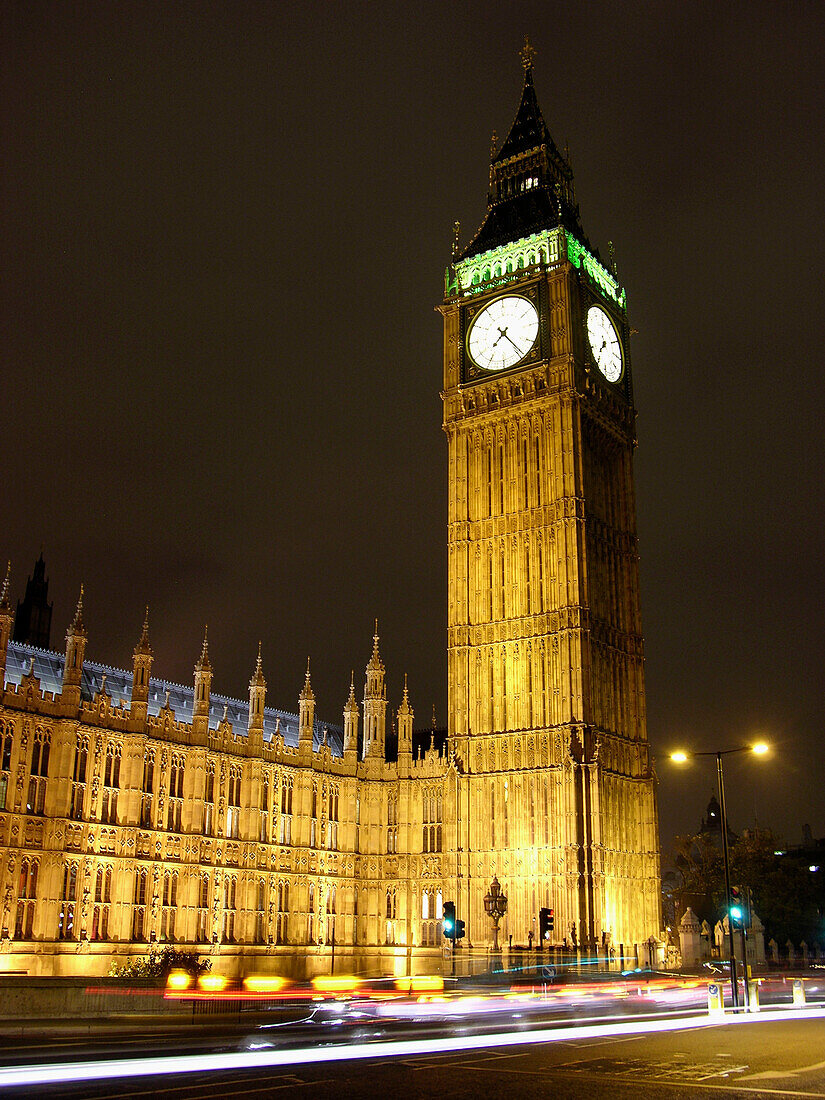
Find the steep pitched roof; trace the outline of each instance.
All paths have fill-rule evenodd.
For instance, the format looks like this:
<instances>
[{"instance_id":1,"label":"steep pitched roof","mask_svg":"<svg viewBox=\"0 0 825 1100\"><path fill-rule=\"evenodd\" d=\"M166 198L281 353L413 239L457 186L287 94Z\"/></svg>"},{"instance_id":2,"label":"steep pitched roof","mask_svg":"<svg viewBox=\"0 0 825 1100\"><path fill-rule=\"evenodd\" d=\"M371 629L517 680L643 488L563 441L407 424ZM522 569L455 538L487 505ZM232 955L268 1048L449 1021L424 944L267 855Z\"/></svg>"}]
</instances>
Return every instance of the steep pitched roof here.
<instances>
[{"instance_id":1,"label":"steep pitched roof","mask_svg":"<svg viewBox=\"0 0 825 1100\"><path fill-rule=\"evenodd\" d=\"M462 260L543 230L562 226L590 249L582 229L573 189L573 173L565 157L559 151L551 136L538 103L532 76L531 51L524 58L524 82L520 103L508 135L497 152L491 156L490 183L487 214L472 240L455 258Z\"/></svg>"}]
</instances>

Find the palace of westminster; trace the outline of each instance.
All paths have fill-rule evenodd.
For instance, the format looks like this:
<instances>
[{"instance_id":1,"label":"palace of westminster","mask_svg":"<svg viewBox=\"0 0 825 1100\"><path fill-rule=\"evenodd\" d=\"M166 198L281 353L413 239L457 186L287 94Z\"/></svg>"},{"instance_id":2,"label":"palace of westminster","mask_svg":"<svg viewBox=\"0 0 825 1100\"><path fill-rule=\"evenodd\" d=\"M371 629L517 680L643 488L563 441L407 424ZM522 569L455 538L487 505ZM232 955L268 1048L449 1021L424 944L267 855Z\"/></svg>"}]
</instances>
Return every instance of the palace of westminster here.
<instances>
[{"instance_id":1,"label":"palace of westminster","mask_svg":"<svg viewBox=\"0 0 825 1100\"><path fill-rule=\"evenodd\" d=\"M523 94L509 135L491 154L487 216L468 245L454 243L444 296L443 424L448 451L448 723L446 731L416 731L408 689L389 716L377 625L360 704L352 682L340 725L318 720L308 667L296 714L268 707L260 653L250 681L248 703L215 695L206 637L189 688L154 676L147 617L128 672L87 660L82 593L61 654L49 649L50 617L42 555L14 615L8 572L0 597L0 970L43 975L98 974L165 942L208 955L219 973L269 972L301 977L335 970L376 974L431 972L442 964L442 906L450 899L468 931L459 951L487 951L494 934L483 900L495 875L509 900L500 931L517 943L532 943L541 907L555 910L554 943L627 953L660 932L660 880L655 782L646 729L633 470L635 426L625 295L612 264L605 267L583 233L569 163L548 132L534 91L531 50L525 46Z\"/></svg>"}]
</instances>

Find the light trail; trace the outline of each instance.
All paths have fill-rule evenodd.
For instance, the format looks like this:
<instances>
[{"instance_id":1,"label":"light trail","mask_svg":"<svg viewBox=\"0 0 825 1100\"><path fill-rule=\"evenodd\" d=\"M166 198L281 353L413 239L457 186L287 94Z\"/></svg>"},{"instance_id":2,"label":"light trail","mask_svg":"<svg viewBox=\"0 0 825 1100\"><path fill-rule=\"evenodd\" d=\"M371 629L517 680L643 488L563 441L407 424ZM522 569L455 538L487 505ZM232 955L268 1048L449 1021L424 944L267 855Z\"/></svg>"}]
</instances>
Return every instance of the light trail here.
<instances>
[{"instance_id":1,"label":"light trail","mask_svg":"<svg viewBox=\"0 0 825 1100\"><path fill-rule=\"evenodd\" d=\"M513 1031L483 1035L389 1041L311 1047L281 1051L265 1050L209 1054L158 1056L75 1063L33 1065L0 1069L0 1087L71 1084L165 1074L243 1071L254 1069L427 1054L431 1055L490 1048L519 1046L577 1039L627 1036L728 1025L823 1017L825 1006L810 1005L803 1009L763 1009L759 1014L712 1016L549 1028L531 1032Z\"/></svg>"}]
</instances>

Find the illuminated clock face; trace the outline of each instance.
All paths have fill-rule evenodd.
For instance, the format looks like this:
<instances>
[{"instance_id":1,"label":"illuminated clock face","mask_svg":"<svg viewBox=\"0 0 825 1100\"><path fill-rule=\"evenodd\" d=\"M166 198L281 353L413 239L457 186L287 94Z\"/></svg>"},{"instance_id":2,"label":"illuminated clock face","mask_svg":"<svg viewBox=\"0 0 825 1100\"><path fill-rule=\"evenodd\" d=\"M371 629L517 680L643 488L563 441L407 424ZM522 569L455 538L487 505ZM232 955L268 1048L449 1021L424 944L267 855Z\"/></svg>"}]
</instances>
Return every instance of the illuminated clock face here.
<instances>
[{"instance_id":1,"label":"illuminated clock face","mask_svg":"<svg viewBox=\"0 0 825 1100\"><path fill-rule=\"evenodd\" d=\"M610 382L617 382L621 377L623 369L622 351L619 337L613 324L606 312L598 306L593 305L588 311L587 318L588 337L594 359L603 376Z\"/></svg>"},{"instance_id":2,"label":"illuminated clock face","mask_svg":"<svg viewBox=\"0 0 825 1100\"><path fill-rule=\"evenodd\" d=\"M468 345L469 354L476 365L485 370L498 371L511 367L522 360L535 344L539 326L538 311L529 300L520 296L511 295L496 299L483 309L476 317L469 332Z\"/></svg>"}]
</instances>

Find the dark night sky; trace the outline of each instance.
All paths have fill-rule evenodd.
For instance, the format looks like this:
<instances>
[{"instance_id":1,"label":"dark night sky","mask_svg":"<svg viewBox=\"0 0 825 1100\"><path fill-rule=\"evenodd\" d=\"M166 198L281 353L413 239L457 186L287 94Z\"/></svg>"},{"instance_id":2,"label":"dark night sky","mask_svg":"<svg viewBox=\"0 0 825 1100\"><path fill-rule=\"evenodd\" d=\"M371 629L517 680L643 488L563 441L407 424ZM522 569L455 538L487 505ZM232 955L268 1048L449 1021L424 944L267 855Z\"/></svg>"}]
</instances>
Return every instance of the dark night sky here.
<instances>
[{"instance_id":1,"label":"dark night sky","mask_svg":"<svg viewBox=\"0 0 825 1100\"><path fill-rule=\"evenodd\" d=\"M738 829L757 821L798 842L803 821L825 836L823 736L823 307L825 131L825 7L820 3L275 3L2 3L2 392L2 546L18 597L42 544L55 603L52 643L58 649L83 580L90 658L128 668L147 602L158 675L189 683L206 621L217 691L244 697L260 637L271 703L294 710L308 653L321 716L339 721L353 667L361 684L377 615L393 705L406 669L419 724L445 715L445 447L440 424L442 278L456 218L466 242L484 214L490 132L507 133L521 92L520 44L531 33L539 98L556 143L570 145L585 230L604 255L612 239L630 303L638 424L637 481L650 736L658 761L662 840L696 827L715 784L711 761L677 775L665 753L678 744L718 749L760 732L776 746L771 762L734 757L727 768L731 823Z\"/></svg>"}]
</instances>

